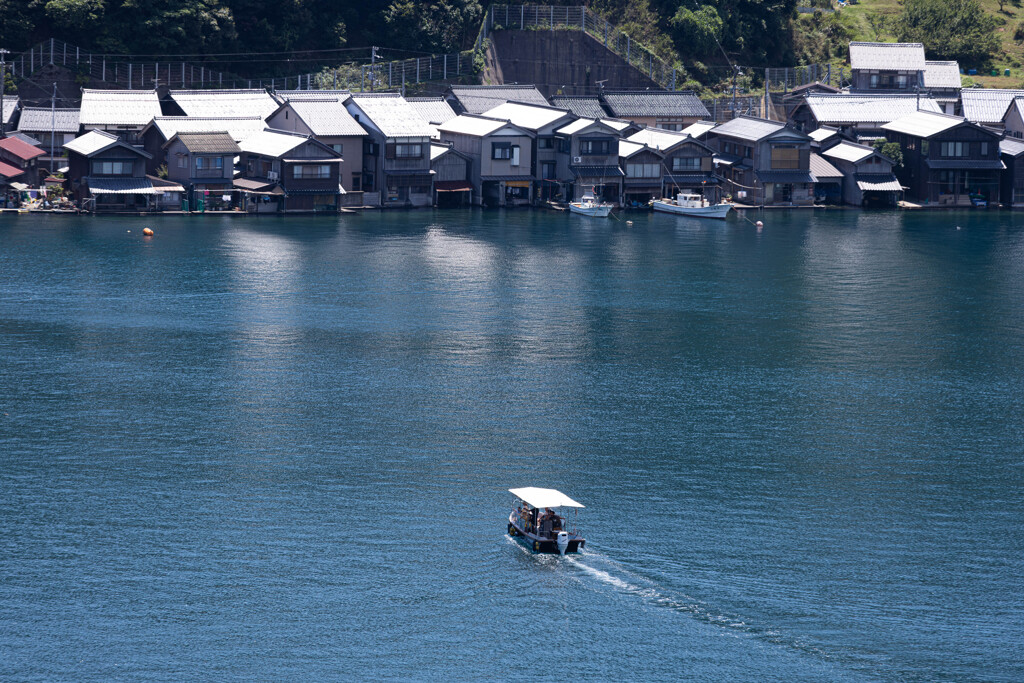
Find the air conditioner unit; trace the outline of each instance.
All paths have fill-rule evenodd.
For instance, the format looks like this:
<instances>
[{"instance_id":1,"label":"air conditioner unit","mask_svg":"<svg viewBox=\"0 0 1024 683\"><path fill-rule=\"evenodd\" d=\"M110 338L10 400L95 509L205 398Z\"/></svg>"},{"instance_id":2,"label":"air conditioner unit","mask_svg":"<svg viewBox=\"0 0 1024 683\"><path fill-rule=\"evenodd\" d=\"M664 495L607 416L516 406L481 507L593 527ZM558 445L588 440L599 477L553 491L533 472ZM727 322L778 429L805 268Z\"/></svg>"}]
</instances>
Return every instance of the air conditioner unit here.
<instances>
[{"instance_id":1,"label":"air conditioner unit","mask_svg":"<svg viewBox=\"0 0 1024 683\"><path fill-rule=\"evenodd\" d=\"M268 180L274 181L278 180L279 176L278 172L274 171L268 171L267 176Z\"/></svg>"},{"instance_id":2,"label":"air conditioner unit","mask_svg":"<svg viewBox=\"0 0 1024 683\"><path fill-rule=\"evenodd\" d=\"M582 161L582 157L578 156L574 156L573 159L573 163L581 163Z\"/></svg>"}]
</instances>

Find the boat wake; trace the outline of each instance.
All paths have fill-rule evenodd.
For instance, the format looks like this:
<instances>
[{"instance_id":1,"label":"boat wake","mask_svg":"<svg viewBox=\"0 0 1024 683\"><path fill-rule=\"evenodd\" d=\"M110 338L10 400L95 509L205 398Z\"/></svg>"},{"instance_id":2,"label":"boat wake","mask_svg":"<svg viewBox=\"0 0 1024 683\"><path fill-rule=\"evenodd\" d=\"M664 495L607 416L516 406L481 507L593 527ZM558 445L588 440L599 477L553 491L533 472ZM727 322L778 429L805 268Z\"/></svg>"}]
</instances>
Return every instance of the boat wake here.
<instances>
[{"instance_id":1,"label":"boat wake","mask_svg":"<svg viewBox=\"0 0 1024 683\"><path fill-rule=\"evenodd\" d=\"M578 571L578 581L595 580L623 594L633 596L645 604L683 614L698 621L724 629L740 637L750 637L827 661L833 664L842 664L841 658L827 652L817 645L789 636L779 629L757 625L738 615L725 614L700 600L664 586L653 580L639 575L620 563L598 552L587 550L584 554L565 556L559 560ZM852 665L856 662L845 662Z\"/></svg>"}]
</instances>

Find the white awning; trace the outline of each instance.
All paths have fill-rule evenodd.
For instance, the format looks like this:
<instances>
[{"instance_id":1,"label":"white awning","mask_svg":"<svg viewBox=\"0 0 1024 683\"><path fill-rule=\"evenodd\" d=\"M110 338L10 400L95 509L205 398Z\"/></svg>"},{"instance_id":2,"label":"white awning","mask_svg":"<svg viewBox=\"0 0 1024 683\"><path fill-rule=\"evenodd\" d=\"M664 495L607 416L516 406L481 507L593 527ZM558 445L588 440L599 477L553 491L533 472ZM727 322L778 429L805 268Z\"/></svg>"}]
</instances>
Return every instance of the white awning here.
<instances>
[{"instance_id":1,"label":"white awning","mask_svg":"<svg viewBox=\"0 0 1024 683\"><path fill-rule=\"evenodd\" d=\"M554 489L550 489L533 487L524 487L526 488L509 489L509 492L521 499L533 508L558 507L565 507L584 508L585 506L575 501L559 491Z\"/></svg>"},{"instance_id":2,"label":"white awning","mask_svg":"<svg viewBox=\"0 0 1024 683\"><path fill-rule=\"evenodd\" d=\"M881 182L877 182L857 181L858 188L864 191L892 191L899 192L903 189L901 185L898 181L894 180L893 181Z\"/></svg>"}]
</instances>

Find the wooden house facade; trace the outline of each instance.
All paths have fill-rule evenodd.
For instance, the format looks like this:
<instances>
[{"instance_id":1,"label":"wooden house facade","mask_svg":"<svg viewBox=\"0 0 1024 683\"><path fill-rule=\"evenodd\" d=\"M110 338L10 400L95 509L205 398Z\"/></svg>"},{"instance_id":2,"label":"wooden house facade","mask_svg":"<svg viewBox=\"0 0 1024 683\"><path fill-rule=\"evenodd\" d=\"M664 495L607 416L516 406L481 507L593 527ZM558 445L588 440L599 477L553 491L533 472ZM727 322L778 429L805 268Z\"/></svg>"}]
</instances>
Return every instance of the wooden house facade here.
<instances>
[{"instance_id":1,"label":"wooden house facade","mask_svg":"<svg viewBox=\"0 0 1024 683\"><path fill-rule=\"evenodd\" d=\"M918 112L885 125L887 139L900 144L904 155L903 167L896 172L903 186L907 187L907 198L921 203L964 206L983 201L993 204L999 202L1001 171L1005 168L1000 158L1000 134L956 116L926 112Z\"/></svg>"}]
</instances>

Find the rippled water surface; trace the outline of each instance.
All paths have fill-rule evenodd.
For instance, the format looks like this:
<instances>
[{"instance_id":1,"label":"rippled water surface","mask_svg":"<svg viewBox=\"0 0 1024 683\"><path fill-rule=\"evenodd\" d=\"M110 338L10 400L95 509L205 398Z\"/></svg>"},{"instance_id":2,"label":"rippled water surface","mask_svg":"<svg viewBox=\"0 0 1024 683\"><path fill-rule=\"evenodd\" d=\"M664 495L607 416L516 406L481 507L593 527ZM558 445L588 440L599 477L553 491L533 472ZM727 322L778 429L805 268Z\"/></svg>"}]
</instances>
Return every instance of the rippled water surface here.
<instances>
[{"instance_id":1,"label":"rippled water surface","mask_svg":"<svg viewBox=\"0 0 1024 683\"><path fill-rule=\"evenodd\" d=\"M1021 681L1024 598L1024 428L1024 216L996 213L768 212L761 233L743 219L715 222L637 214L627 223L525 211L373 213L332 218L0 218L0 678L11 680L195 680L462 679L546 680ZM531 555L503 535L511 486L555 486L585 503L586 554L564 558Z\"/></svg>"}]
</instances>

